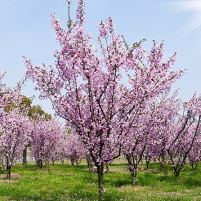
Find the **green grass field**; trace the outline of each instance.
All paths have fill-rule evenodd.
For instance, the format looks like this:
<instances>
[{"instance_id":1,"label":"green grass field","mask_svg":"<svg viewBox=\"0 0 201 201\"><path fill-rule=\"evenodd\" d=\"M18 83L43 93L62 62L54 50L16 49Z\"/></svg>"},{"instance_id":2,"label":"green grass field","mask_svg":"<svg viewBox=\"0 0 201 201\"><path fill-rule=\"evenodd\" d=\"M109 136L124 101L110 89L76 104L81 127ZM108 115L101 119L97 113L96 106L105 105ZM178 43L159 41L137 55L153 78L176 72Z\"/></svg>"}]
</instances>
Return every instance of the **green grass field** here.
<instances>
[{"instance_id":1,"label":"green grass field","mask_svg":"<svg viewBox=\"0 0 201 201\"><path fill-rule=\"evenodd\" d=\"M57 162L54 167L50 164L48 169L44 168L40 169L33 163L28 163L27 167L18 164L12 169L11 181L6 180L4 174L0 174L0 200L38 200L42 201L49 200L65 200L80 201L78 200L93 201L98 200L98 186L97 173L89 174L85 161L83 160L79 166L72 167L68 161L63 165ZM186 166L184 171L180 173L180 175L177 179L173 174L173 170L171 166L166 166L164 171L160 172L159 164L150 164L150 169L146 170L145 165L141 165L139 169L137 185L135 187L131 186L131 177L129 173L125 171L127 166L124 160L117 159L110 167L110 172L104 174L104 180L105 200L109 201L142 200L168 200L166 201L175 200L201 200L201 166L199 163L197 170L192 170L190 166Z\"/></svg>"}]
</instances>

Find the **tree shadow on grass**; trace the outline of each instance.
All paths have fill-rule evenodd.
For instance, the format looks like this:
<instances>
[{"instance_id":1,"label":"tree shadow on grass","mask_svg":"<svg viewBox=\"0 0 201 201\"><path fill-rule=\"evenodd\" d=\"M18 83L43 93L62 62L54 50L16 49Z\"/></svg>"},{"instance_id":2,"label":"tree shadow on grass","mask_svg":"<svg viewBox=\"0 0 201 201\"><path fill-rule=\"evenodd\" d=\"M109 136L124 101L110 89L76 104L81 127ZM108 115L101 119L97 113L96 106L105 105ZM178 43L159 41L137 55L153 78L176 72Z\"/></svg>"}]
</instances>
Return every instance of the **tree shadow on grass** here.
<instances>
[{"instance_id":1,"label":"tree shadow on grass","mask_svg":"<svg viewBox=\"0 0 201 201\"><path fill-rule=\"evenodd\" d=\"M188 176L187 178L183 179L183 183L182 181L183 185L184 185L189 188L191 188L200 187L201 185L201 181L200 177L192 177Z\"/></svg>"},{"instance_id":2,"label":"tree shadow on grass","mask_svg":"<svg viewBox=\"0 0 201 201\"><path fill-rule=\"evenodd\" d=\"M112 173L106 174L104 176L104 184L107 186L119 187L123 185L130 185L131 183L131 175L127 173L119 173L121 172L117 173L116 172Z\"/></svg>"}]
</instances>

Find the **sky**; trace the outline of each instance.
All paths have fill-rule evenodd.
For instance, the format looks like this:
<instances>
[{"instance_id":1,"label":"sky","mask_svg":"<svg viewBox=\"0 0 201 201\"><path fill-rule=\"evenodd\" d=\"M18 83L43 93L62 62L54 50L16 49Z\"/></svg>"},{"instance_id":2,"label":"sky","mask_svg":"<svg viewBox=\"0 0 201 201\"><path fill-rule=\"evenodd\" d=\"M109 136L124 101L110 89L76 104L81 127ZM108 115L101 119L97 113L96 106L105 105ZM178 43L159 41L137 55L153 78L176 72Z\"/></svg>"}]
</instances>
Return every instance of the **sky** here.
<instances>
[{"instance_id":1,"label":"sky","mask_svg":"<svg viewBox=\"0 0 201 201\"><path fill-rule=\"evenodd\" d=\"M171 70L187 69L185 75L173 85L172 90L180 89L179 97L185 102L193 95L195 91L199 94L201 93L201 0L190 0L188 1L172 0L86 0L86 13L87 22L85 26L87 33L93 34L93 43L95 47L98 33L97 26L101 21L111 16L115 21L117 33L124 35L129 44L140 41L142 39L146 39L142 46L149 51L154 40L159 43L164 40L165 46L165 55L164 62L172 53L177 52L177 61ZM55 34L50 21L50 17L51 13L55 13L58 18L63 22L63 28L66 28L66 23L68 14L67 12L68 8L65 0L0 0L0 68L7 71L7 75L4 81L8 86L15 86L17 82L23 78L26 68L23 62L23 56L30 58L34 64L39 65L43 63L47 65L54 65L54 59L53 54L54 50L60 49L58 43L54 40ZM33 103L41 105L44 110L52 114L51 105L48 101L41 101L37 98L39 93L34 91L34 84L27 80L23 92L28 97L35 96ZM78 0L72 0L71 15L75 20L75 11Z\"/></svg>"}]
</instances>

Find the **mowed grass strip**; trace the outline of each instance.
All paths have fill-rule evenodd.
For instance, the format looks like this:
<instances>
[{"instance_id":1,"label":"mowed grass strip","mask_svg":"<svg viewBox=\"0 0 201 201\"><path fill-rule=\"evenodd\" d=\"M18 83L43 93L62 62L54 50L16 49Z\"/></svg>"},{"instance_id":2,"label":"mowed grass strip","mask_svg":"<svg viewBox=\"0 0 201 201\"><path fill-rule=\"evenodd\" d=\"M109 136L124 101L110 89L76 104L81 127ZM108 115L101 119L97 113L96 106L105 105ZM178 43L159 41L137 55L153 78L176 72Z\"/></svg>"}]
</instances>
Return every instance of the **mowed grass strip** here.
<instances>
[{"instance_id":1,"label":"mowed grass strip","mask_svg":"<svg viewBox=\"0 0 201 201\"><path fill-rule=\"evenodd\" d=\"M38 200L42 201L55 200L65 200L80 201L78 200L93 201L98 200L98 181L96 173L90 173L84 160L77 166L71 166L69 162L68 162L63 165L58 162L54 166L50 164L47 170L45 166L41 169L33 163L29 163L25 166L18 164L12 169L11 181L6 180L4 173L0 174L0 200ZM148 166L151 167L147 170L144 165L140 165L137 179L136 186L131 186L131 178L130 173L125 169L129 169L126 163L122 158L121 160L117 159L109 168L109 173L104 173L104 182L105 200L109 201L122 200L168 200L201 200L201 165L199 164L196 170L192 170L188 164L178 177L173 176L173 168L169 165L165 166L162 172L160 170L160 165L152 163Z\"/></svg>"}]
</instances>

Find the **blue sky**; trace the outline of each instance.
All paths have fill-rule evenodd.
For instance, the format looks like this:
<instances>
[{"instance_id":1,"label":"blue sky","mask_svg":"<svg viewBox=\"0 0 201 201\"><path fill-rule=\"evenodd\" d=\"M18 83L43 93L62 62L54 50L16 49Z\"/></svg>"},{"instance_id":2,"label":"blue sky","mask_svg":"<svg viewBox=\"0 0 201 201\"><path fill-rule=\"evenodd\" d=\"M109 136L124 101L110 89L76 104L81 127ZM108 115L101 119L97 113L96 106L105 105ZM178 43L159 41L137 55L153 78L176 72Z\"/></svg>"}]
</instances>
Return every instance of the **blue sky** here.
<instances>
[{"instance_id":1,"label":"blue sky","mask_svg":"<svg viewBox=\"0 0 201 201\"><path fill-rule=\"evenodd\" d=\"M87 18L86 31L93 34L93 42L96 46L97 30L97 24L108 17L114 18L117 30L117 32L124 35L129 44L133 43L145 38L147 41L142 45L149 51L154 39L158 43L164 40L165 44L165 58L167 59L171 53L177 52L177 60L173 68L175 70L183 68L187 69L187 73L173 86L173 90L180 87L180 97L185 101L189 99L196 90L199 95L201 92L201 6L201 0L182 1L160 0L87 0L86 4ZM55 35L50 22L50 15L54 12L59 19L63 22L63 26L66 27L67 15L67 6L65 0L0 0L0 65L2 69L7 71L7 76L5 80L8 86L14 86L24 75L26 69L24 65L22 55L31 59L33 63L38 64L44 63L54 65L53 51L60 48L54 39ZM34 85L28 81L23 91L26 96L38 95L33 89ZM49 103L39 101L36 97L33 104L40 104L49 113L51 107ZM72 0L74 4L71 9L72 17L74 17L77 0Z\"/></svg>"}]
</instances>

